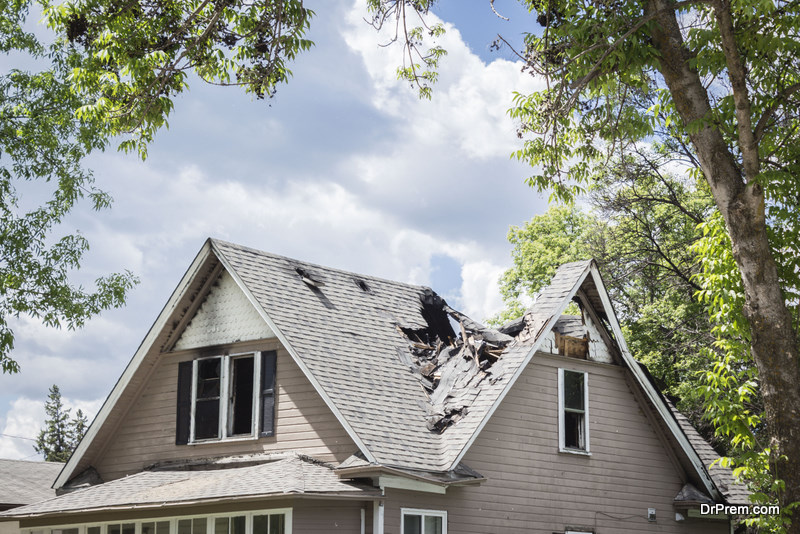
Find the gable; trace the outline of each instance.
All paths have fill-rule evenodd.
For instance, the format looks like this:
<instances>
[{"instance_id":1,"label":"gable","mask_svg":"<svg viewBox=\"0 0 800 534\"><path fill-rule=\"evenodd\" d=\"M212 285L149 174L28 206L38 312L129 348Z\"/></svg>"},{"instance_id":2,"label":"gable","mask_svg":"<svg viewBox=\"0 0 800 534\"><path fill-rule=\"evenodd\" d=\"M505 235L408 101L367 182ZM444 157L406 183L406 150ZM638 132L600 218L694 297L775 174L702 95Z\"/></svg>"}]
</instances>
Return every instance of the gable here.
<instances>
[{"instance_id":1,"label":"gable","mask_svg":"<svg viewBox=\"0 0 800 534\"><path fill-rule=\"evenodd\" d=\"M259 339L276 338L275 334L264 321L228 272L223 270L211 287L204 300L181 334L172 350L178 351Z\"/></svg>"}]
</instances>

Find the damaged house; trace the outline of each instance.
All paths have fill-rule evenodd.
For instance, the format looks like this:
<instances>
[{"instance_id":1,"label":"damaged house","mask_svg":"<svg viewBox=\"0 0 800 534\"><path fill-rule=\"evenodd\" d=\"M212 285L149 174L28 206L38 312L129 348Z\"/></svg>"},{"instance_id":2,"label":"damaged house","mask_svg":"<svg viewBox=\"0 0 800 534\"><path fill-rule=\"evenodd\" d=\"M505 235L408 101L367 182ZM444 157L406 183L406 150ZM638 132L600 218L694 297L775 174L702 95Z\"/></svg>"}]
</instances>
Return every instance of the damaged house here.
<instances>
[{"instance_id":1,"label":"damaged house","mask_svg":"<svg viewBox=\"0 0 800 534\"><path fill-rule=\"evenodd\" d=\"M595 264L590 261L564 264L524 317L498 330L488 329L453 309L431 289L322 267L215 240L206 241L109 396L78 448L54 483L59 496L3 513L0 518L19 522L24 534L295 534L330 531L357 534L562 533L729 533L730 517L700 515L703 503L744 504L747 494L724 467L709 467L717 454L656 390L646 372L630 355ZM572 302L580 308L580 316L563 315Z\"/></svg>"}]
</instances>

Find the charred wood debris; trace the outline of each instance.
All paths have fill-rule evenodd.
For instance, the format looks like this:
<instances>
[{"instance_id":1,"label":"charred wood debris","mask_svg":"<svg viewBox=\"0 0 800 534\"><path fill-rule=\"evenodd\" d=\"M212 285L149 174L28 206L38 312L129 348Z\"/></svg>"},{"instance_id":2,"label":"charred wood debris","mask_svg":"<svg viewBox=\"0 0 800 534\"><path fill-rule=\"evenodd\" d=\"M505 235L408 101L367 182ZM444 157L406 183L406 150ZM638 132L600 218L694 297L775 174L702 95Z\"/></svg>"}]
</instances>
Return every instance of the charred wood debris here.
<instances>
[{"instance_id":1,"label":"charred wood debris","mask_svg":"<svg viewBox=\"0 0 800 534\"><path fill-rule=\"evenodd\" d=\"M405 336L409 344L409 350L398 349L399 358L417 376L428 401L419 400L420 406L424 409L427 428L434 432L441 433L467 415L469 408L477 397L485 380L493 384L503 379L506 374L501 355L514 338L500 331L487 328L452 308L438 295L431 290L427 290L421 295L420 312L426 326L420 327L397 325L398 330ZM454 331L453 325L457 325L459 332Z\"/></svg>"}]
</instances>

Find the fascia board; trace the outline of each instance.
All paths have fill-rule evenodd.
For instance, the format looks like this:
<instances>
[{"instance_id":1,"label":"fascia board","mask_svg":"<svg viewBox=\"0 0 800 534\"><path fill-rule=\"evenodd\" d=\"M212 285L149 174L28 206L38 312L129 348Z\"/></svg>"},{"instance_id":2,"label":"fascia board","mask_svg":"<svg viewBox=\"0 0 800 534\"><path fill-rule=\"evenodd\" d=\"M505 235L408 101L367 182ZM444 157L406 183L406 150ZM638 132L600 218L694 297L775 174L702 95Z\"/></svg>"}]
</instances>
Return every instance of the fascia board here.
<instances>
[{"instance_id":1,"label":"fascia board","mask_svg":"<svg viewBox=\"0 0 800 534\"><path fill-rule=\"evenodd\" d=\"M365 444L347 421L337 406L329 396L308 367L258 301L225 256L212 240L211 244L214 252L221 262L262 318L272 330L285 348L332 412L365 457L370 463L378 463Z\"/></svg>"},{"instance_id":2,"label":"fascia board","mask_svg":"<svg viewBox=\"0 0 800 534\"><path fill-rule=\"evenodd\" d=\"M453 470L459 464L492 416L528 365L544 339L546 333L552 330L556 323L576 294L590 271L592 261L580 275L569 293L564 299L540 333L523 361L509 381L476 429L455 460L448 469Z\"/></svg>"},{"instance_id":3,"label":"fascia board","mask_svg":"<svg viewBox=\"0 0 800 534\"><path fill-rule=\"evenodd\" d=\"M708 492L717 500L723 499L706 470L701 459L688 440L676 421L669 412L661 397L644 374L636 361L632 356L623 337L619 323L598 270L592 261L591 274L596 285L611 327L616 338L624 361L638 383L689 459Z\"/></svg>"},{"instance_id":4,"label":"fascia board","mask_svg":"<svg viewBox=\"0 0 800 534\"><path fill-rule=\"evenodd\" d=\"M181 280L131 359L95 418L87 430L85 435L52 485L53 488L60 488L68 482L74 470L103 426L112 410L129 383L145 356L149 352L158 336L173 313L175 307L185 293L188 287L195 278L198 271L212 252L210 238L203 246L184 274Z\"/></svg>"}]
</instances>

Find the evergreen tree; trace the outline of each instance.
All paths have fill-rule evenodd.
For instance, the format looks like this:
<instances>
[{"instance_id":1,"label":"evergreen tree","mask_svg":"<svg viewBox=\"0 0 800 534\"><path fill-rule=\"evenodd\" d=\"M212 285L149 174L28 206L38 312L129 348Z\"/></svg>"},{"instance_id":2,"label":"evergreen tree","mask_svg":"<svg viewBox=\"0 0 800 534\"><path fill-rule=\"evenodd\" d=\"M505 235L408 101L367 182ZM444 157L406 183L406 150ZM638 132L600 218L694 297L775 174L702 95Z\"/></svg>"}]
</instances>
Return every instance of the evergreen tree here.
<instances>
[{"instance_id":1,"label":"evergreen tree","mask_svg":"<svg viewBox=\"0 0 800 534\"><path fill-rule=\"evenodd\" d=\"M77 411L75 418L70 419L70 409L64 407L59 387L55 384L49 389L48 399L45 404L45 409L47 417L45 421L45 427L41 430L34 446L37 453L41 453L46 461L63 462L67 461L85 433L87 426L88 419L81 410Z\"/></svg>"}]
</instances>

